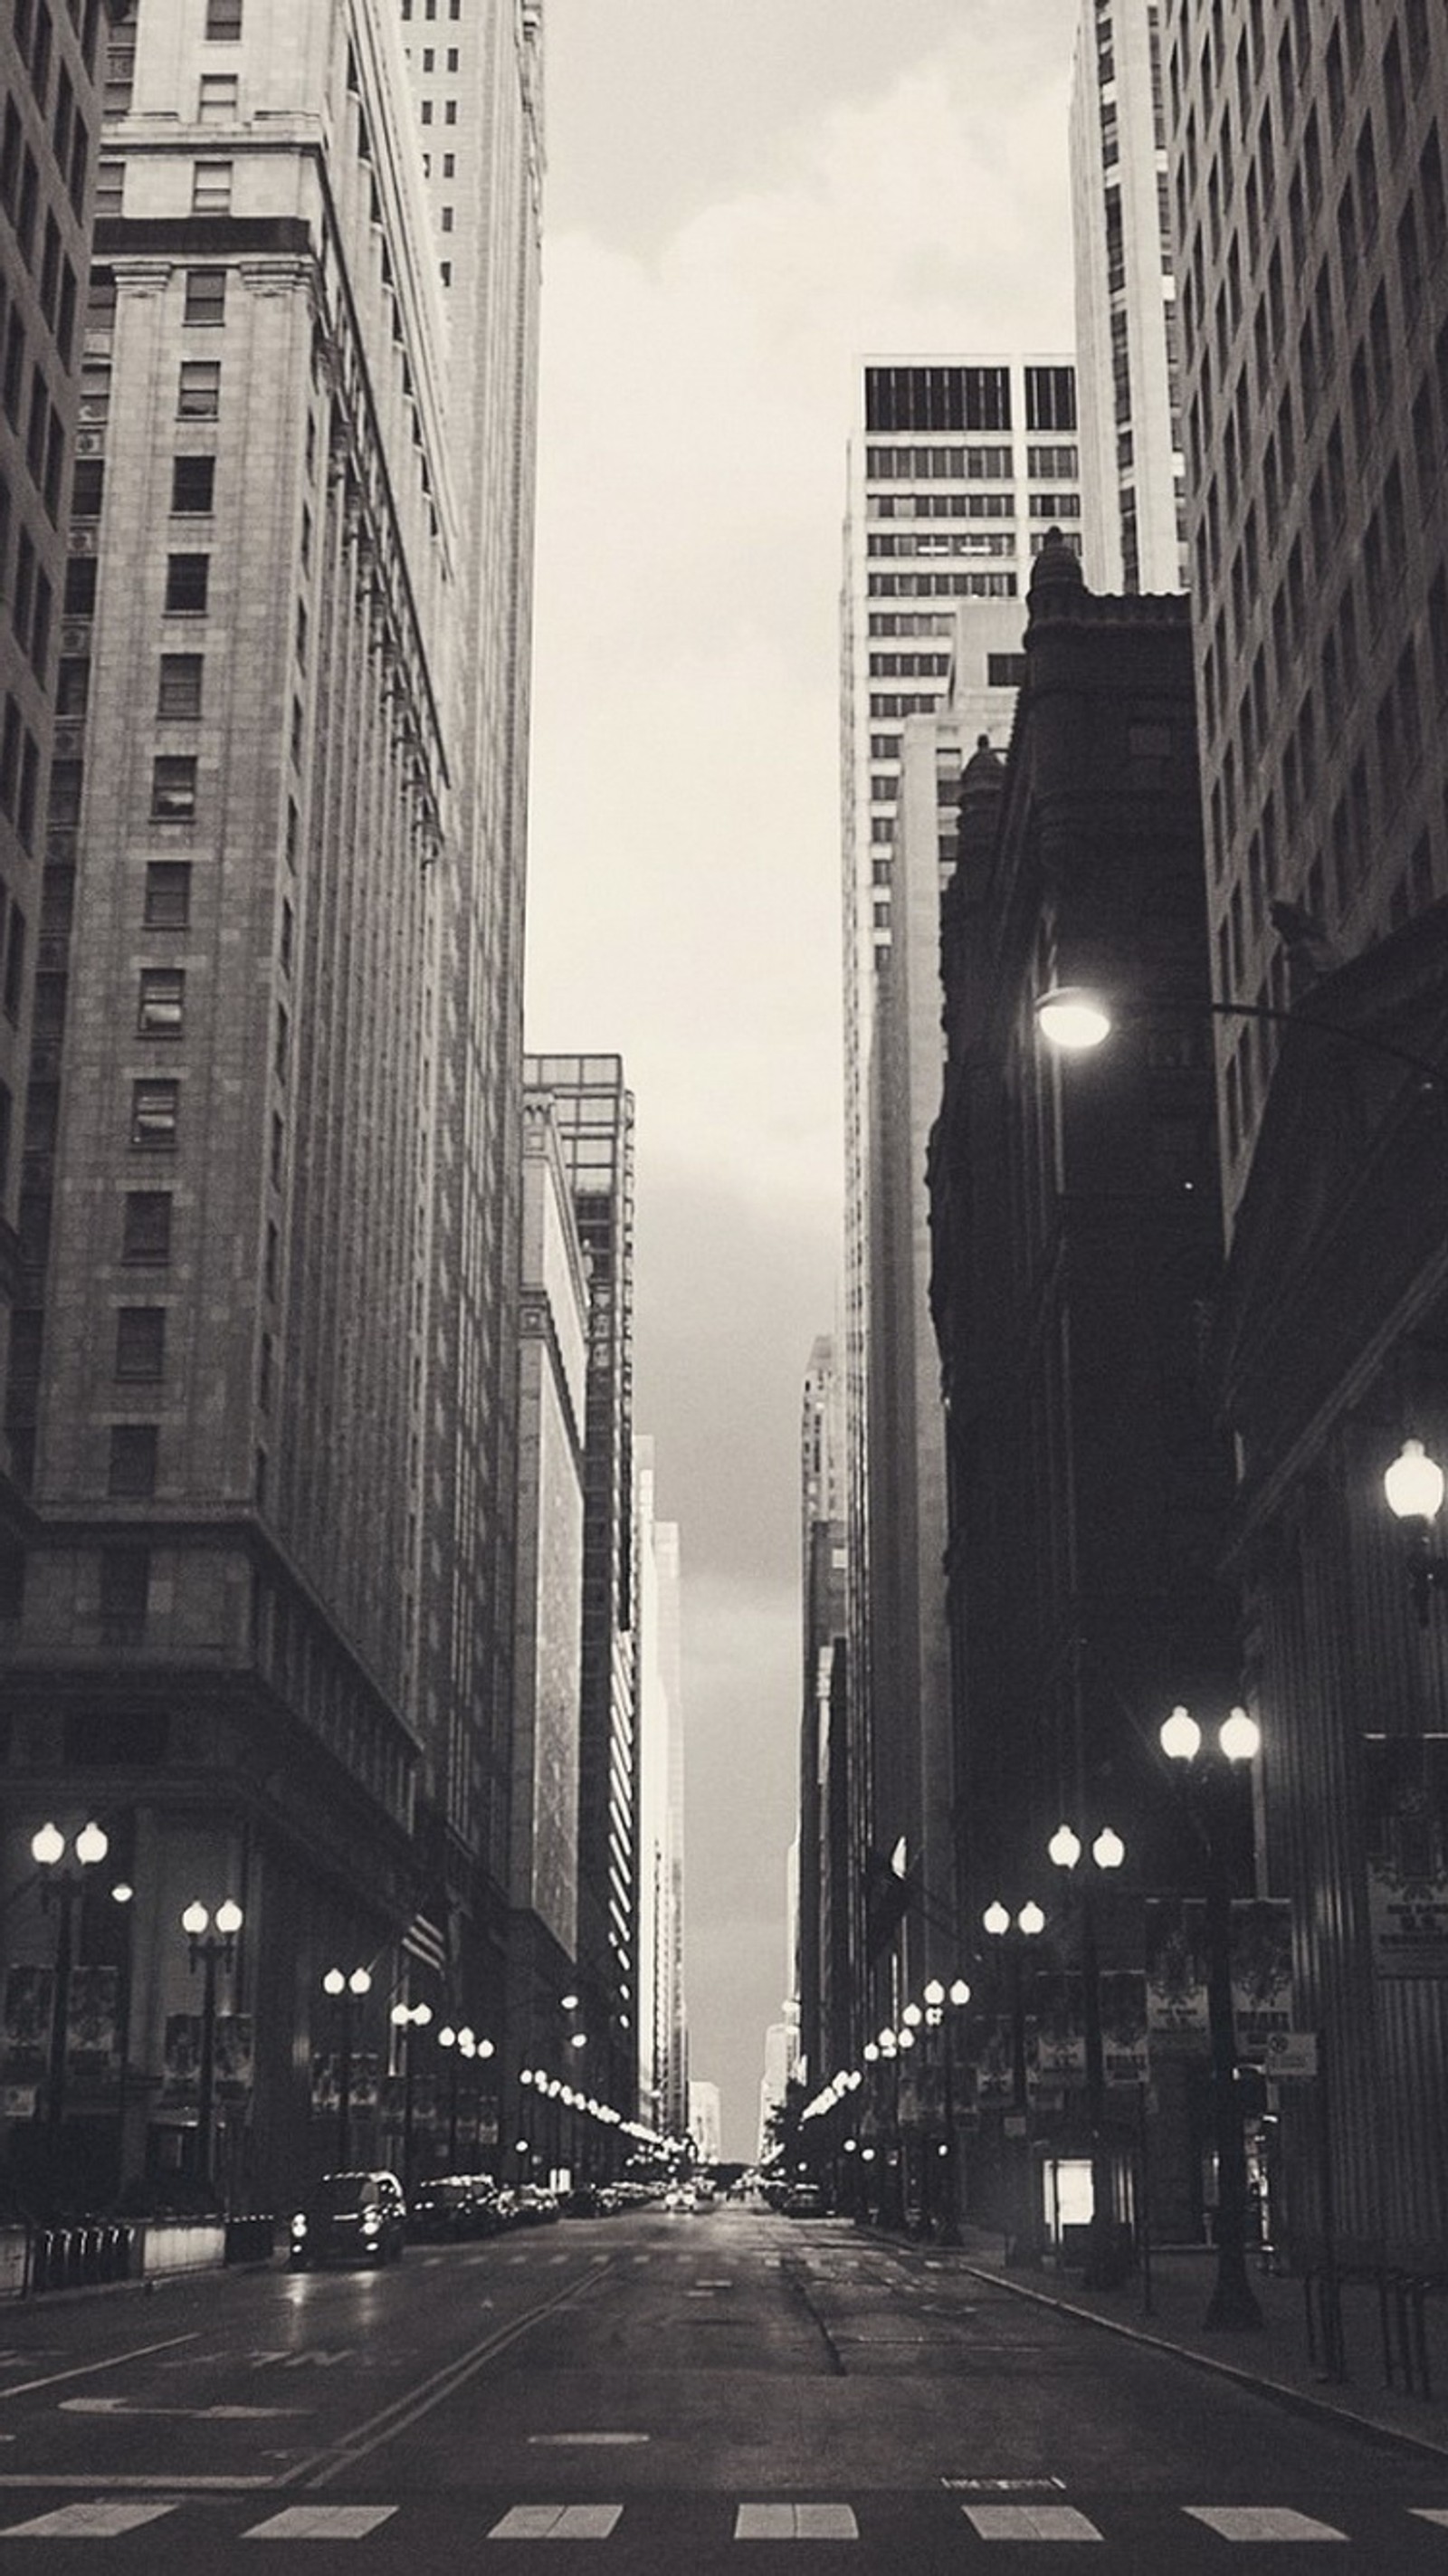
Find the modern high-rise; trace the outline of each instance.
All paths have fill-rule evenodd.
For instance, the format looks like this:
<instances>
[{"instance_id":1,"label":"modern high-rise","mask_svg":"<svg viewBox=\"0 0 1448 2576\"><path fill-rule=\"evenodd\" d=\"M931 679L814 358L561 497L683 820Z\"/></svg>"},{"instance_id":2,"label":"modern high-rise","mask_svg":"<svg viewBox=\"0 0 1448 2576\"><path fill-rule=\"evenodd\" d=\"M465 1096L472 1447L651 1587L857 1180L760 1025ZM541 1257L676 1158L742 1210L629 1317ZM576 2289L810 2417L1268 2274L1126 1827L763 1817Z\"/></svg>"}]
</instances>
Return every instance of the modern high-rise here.
<instances>
[{"instance_id":1,"label":"modern high-rise","mask_svg":"<svg viewBox=\"0 0 1448 2576\"><path fill-rule=\"evenodd\" d=\"M1180 394L1181 359L1167 149L1162 8L1157 0L1082 0L1075 53L1070 116L1070 155L1085 574L1099 593L1169 593L1183 588L1186 576L1184 460Z\"/></svg>"},{"instance_id":2,"label":"modern high-rise","mask_svg":"<svg viewBox=\"0 0 1448 2576\"><path fill-rule=\"evenodd\" d=\"M0 629L0 1370L9 1336L9 1305L24 1295L19 1219L34 974L38 957L46 791L51 766L60 602L65 576L65 547L100 113L97 73L106 19L100 0L55 13L33 1L7 13L0 41L0 482L0 585L7 611ZM23 1539L33 1525L25 1494L27 1461L14 1470L9 1442L0 1438L0 1630L19 1613Z\"/></svg>"},{"instance_id":3,"label":"modern high-rise","mask_svg":"<svg viewBox=\"0 0 1448 2576\"><path fill-rule=\"evenodd\" d=\"M929 1362L924 1144L938 1098L941 1052L935 970L943 850L952 850L953 811L941 825L938 759L929 728L922 728L916 790L906 796L908 720L936 716L954 683L960 716L1006 728L1021 669L1022 596L1032 560L1053 524L1079 531L1081 504L1074 367L1067 358L872 359L861 372L861 413L851 440L842 622L843 895L846 1076L846 1224L843 1350L847 1575L846 1652L852 1824L859 1873L900 1852L924 1900L906 1927L910 1974L936 1965L926 1918L941 1926L942 1960L953 1935L949 1697L942 1564L945 1539L943 1430Z\"/></svg>"},{"instance_id":4,"label":"modern high-rise","mask_svg":"<svg viewBox=\"0 0 1448 2576\"><path fill-rule=\"evenodd\" d=\"M800 1445L802 1644L799 1816L794 1992L798 2000L800 2044L809 2080L848 2061L854 2036L850 1999L862 1931L849 1818L845 1680L846 1558L843 1384L833 1336L824 1335L813 1344L802 1395Z\"/></svg>"},{"instance_id":5,"label":"modern high-rise","mask_svg":"<svg viewBox=\"0 0 1448 2576\"><path fill-rule=\"evenodd\" d=\"M617 1055L546 1054L526 1057L528 1083L551 1097L589 1275L589 1351L586 1390L584 1572L580 1707L578 1969L595 2089L624 2111L635 2098L638 2060L638 1739L636 1709L633 1510L633 1336L634 1102Z\"/></svg>"},{"instance_id":6,"label":"modern high-rise","mask_svg":"<svg viewBox=\"0 0 1448 2576\"><path fill-rule=\"evenodd\" d=\"M483 2031L501 2010L508 1888L521 1092L522 753L531 347L538 241L532 10L454 0L479 76L448 91L474 182L456 209L474 280L466 329L450 331L413 90L394 11L367 0L318 14L259 0L125 11L112 32L47 848L23 1223L30 1260L10 1434L40 1520L6 1686L27 1720L8 1754L6 1883L17 1883L33 1823L100 1816L135 1902L87 1909L85 1942L127 2009L124 2168L195 2165L198 2115L184 2037L197 2008L179 1909L232 1895L246 1916L224 2002L247 2073L219 2125L216 2173L228 2190L272 2192L328 2154L325 2064L339 2040L325 1969L373 1973L353 2040L374 2059L386 2050L385 1998L410 1988ZM98 2081L76 2124L116 2147L116 2086ZM354 2152L388 2144L376 2086L358 2094ZM45 1957L50 1931L21 1904L12 1958Z\"/></svg>"},{"instance_id":7,"label":"modern high-rise","mask_svg":"<svg viewBox=\"0 0 1448 2576\"><path fill-rule=\"evenodd\" d=\"M1436 1545L1421 1519L1410 1565L1383 1478L1405 1439L1448 1445L1448 1229L1439 1080L1448 1031L1448 22L1436 0L1172 0L1163 19L1183 347L1195 631L1229 1265L1213 1346L1240 1465L1233 1560L1247 1593L1250 1664L1243 1684L1264 1725L1264 1874L1294 1911L1295 2022L1326 2040L1317 2088L1280 2088L1282 2221L1308 2260L1334 2229L1432 2271L1448 2238L1442 2135L1448 2115L1448 1984L1421 1928L1448 1900L1441 1597L1424 1572Z\"/></svg>"}]
</instances>

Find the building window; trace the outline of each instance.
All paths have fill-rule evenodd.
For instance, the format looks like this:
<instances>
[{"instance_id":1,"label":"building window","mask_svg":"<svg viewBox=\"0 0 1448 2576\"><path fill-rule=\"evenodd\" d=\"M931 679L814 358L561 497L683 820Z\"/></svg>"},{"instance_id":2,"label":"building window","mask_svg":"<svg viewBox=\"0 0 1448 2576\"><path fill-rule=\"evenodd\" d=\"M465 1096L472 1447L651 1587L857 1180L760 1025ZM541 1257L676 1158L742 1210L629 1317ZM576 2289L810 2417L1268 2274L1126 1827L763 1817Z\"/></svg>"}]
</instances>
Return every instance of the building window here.
<instances>
[{"instance_id":1,"label":"building window","mask_svg":"<svg viewBox=\"0 0 1448 2576\"><path fill-rule=\"evenodd\" d=\"M185 279L183 321L189 327L221 327L225 320L226 270L221 268L198 268L187 271Z\"/></svg>"},{"instance_id":2,"label":"building window","mask_svg":"<svg viewBox=\"0 0 1448 2576\"><path fill-rule=\"evenodd\" d=\"M117 1379L129 1381L158 1381L164 1374L166 1309L158 1306L127 1306L117 1309L114 1372Z\"/></svg>"},{"instance_id":3,"label":"building window","mask_svg":"<svg viewBox=\"0 0 1448 2576\"><path fill-rule=\"evenodd\" d=\"M179 1081L173 1080L136 1080L132 1086L130 1141L134 1146L163 1151L174 1150L177 1142L179 1118Z\"/></svg>"},{"instance_id":4,"label":"building window","mask_svg":"<svg viewBox=\"0 0 1448 2576\"><path fill-rule=\"evenodd\" d=\"M204 613L208 604L209 558L207 554L168 554L165 608L169 613Z\"/></svg>"},{"instance_id":5,"label":"building window","mask_svg":"<svg viewBox=\"0 0 1448 2576\"><path fill-rule=\"evenodd\" d=\"M149 1602L150 1550L136 1547L115 1547L101 1550L99 1572L99 1607L102 1633L109 1643L139 1643L143 1637Z\"/></svg>"},{"instance_id":6,"label":"building window","mask_svg":"<svg viewBox=\"0 0 1448 2576\"><path fill-rule=\"evenodd\" d=\"M242 0L206 0L205 37L210 42L239 42L242 34Z\"/></svg>"},{"instance_id":7,"label":"building window","mask_svg":"<svg viewBox=\"0 0 1448 2576\"><path fill-rule=\"evenodd\" d=\"M172 1195L168 1192L127 1192L123 1203L121 1257L124 1262L160 1266L169 1264L171 1248Z\"/></svg>"},{"instance_id":8,"label":"building window","mask_svg":"<svg viewBox=\"0 0 1448 2576\"><path fill-rule=\"evenodd\" d=\"M146 1423L118 1423L111 1426L107 1483L107 1493L112 1498L147 1499L156 1492L159 1425Z\"/></svg>"},{"instance_id":9,"label":"building window","mask_svg":"<svg viewBox=\"0 0 1448 2576\"><path fill-rule=\"evenodd\" d=\"M85 715L88 699L91 665L89 657L82 655L63 655L58 666L56 690L56 714L61 717L77 718ZM53 804L50 819L54 820Z\"/></svg>"},{"instance_id":10,"label":"building window","mask_svg":"<svg viewBox=\"0 0 1448 2576\"><path fill-rule=\"evenodd\" d=\"M180 366L177 414L182 419L215 419L219 412L220 365L218 361L186 360Z\"/></svg>"},{"instance_id":11,"label":"building window","mask_svg":"<svg viewBox=\"0 0 1448 2576\"><path fill-rule=\"evenodd\" d=\"M175 929L189 926L192 870L189 862L147 862L144 887L143 918L145 926L156 929Z\"/></svg>"},{"instance_id":12,"label":"building window","mask_svg":"<svg viewBox=\"0 0 1448 2576\"><path fill-rule=\"evenodd\" d=\"M202 74L199 85L198 118L199 123L230 123L236 120L239 108L239 83L237 74Z\"/></svg>"},{"instance_id":13,"label":"building window","mask_svg":"<svg viewBox=\"0 0 1448 2576\"><path fill-rule=\"evenodd\" d=\"M144 1036L179 1037L183 1031L185 975L181 968L153 967L141 969L138 997L137 1032Z\"/></svg>"},{"instance_id":14,"label":"building window","mask_svg":"<svg viewBox=\"0 0 1448 2576\"><path fill-rule=\"evenodd\" d=\"M209 160L193 163L191 211L195 214L225 214L231 210L234 166L230 160Z\"/></svg>"},{"instance_id":15,"label":"building window","mask_svg":"<svg viewBox=\"0 0 1448 2576\"><path fill-rule=\"evenodd\" d=\"M1075 373L1071 367L1028 367L1025 372L1027 428L1034 431L1072 432L1077 428Z\"/></svg>"},{"instance_id":16,"label":"building window","mask_svg":"<svg viewBox=\"0 0 1448 2576\"><path fill-rule=\"evenodd\" d=\"M197 791L197 761L194 755L159 755L154 760L150 811L153 820L171 822L190 822L195 820Z\"/></svg>"},{"instance_id":17,"label":"building window","mask_svg":"<svg viewBox=\"0 0 1448 2576\"><path fill-rule=\"evenodd\" d=\"M201 654L163 654L160 658L160 669L157 712L159 718L182 721L199 719L202 709L202 681L204 658Z\"/></svg>"},{"instance_id":18,"label":"building window","mask_svg":"<svg viewBox=\"0 0 1448 2576\"><path fill-rule=\"evenodd\" d=\"M84 776L84 763L77 759L57 758L52 762L48 806L48 821L51 827L58 829L72 829L79 824Z\"/></svg>"},{"instance_id":19,"label":"building window","mask_svg":"<svg viewBox=\"0 0 1448 2576\"><path fill-rule=\"evenodd\" d=\"M77 459L73 470L72 493L72 518L79 520L97 520L101 513L104 488L104 461L98 458L82 457Z\"/></svg>"},{"instance_id":20,"label":"building window","mask_svg":"<svg viewBox=\"0 0 1448 2576\"><path fill-rule=\"evenodd\" d=\"M179 455L173 458L171 510L176 515L205 515L212 511L214 504L215 459L209 455Z\"/></svg>"}]
</instances>

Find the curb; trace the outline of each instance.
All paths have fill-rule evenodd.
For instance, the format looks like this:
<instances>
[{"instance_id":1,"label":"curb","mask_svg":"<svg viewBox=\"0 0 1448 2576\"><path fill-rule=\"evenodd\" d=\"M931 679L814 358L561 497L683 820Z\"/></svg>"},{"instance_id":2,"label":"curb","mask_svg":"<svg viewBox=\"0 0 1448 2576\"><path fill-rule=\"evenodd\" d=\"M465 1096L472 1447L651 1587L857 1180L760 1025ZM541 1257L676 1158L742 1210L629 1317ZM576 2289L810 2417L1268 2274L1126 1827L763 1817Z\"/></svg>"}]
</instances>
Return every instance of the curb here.
<instances>
[{"instance_id":1,"label":"curb","mask_svg":"<svg viewBox=\"0 0 1448 2576\"><path fill-rule=\"evenodd\" d=\"M1146 2349L1170 2355L1193 2368L1221 2378L1317 2422L1347 2429L1372 2444L1419 2453L1440 2461L1448 2460L1448 2444L1390 2425L1285 2383L1114 2318L1031 2288L1004 2275L965 2261L957 2267L961 2272L1063 2316L1098 2327Z\"/></svg>"}]
</instances>

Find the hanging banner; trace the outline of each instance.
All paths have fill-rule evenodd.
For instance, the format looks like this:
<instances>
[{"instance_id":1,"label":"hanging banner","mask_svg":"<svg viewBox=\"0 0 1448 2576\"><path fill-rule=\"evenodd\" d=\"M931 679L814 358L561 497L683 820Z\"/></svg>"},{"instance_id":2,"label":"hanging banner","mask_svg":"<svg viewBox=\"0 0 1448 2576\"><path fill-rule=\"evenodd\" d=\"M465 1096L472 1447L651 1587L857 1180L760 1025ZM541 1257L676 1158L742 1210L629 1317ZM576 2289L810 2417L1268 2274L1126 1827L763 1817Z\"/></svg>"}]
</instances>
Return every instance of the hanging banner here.
<instances>
[{"instance_id":1,"label":"hanging banner","mask_svg":"<svg viewBox=\"0 0 1448 2576\"><path fill-rule=\"evenodd\" d=\"M67 1986L67 2070L72 2087L80 2094L111 2091L118 2087L120 2063L119 2030L119 1972L113 1967L77 1966L70 1970Z\"/></svg>"},{"instance_id":2,"label":"hanging banner","mask_svg":"<svg viewBox=\"0 0 1448 2576\"><path fill-rule=\"evenodd\" d=\"M6 1969L4 2003L4 2064L7 2081L31 2085L43 2079L48 2068L54 2003L54 1969L49 1966L17 1964Z\"/></svg>"},{"instance_id":3,"label":"hanging banner","mask_svg":"<svg viewBox=\"0 0 1448 2576\"><path fill-rule=\"evenodd\" d=\"M1104 2081L1109 2085L1138 2085L1147 2082L1148 2056L1146 2010L1146 1979L1142 1970L1102 1970L1098 1981Z\"/></svg>"},{"instance_id":4,"label":"hanging banner","mask_svg":"<svg viewBox=\"0 0 1448 2576\"><path fill-rule=\"evenodd\" d=\"M254 2078L254 2028L252 2015L220 2014L216 2017L214 2039L214 2080L215 2098L218 2103L235 2103L250 2099Z\"/></svg>"},{"instance_id":5,"label":"hanging banner","mask_svg":"<svg viewBox=\"0 0 1448 2576\"><path fill-rule=\"evenodd\" d=\"M1086 2056L1081 1980L1078 1971L1037 1974L1034 1983L1035 2014L1027 2021L1027 2070L1045 2085L1085 2082Z\"/></svg>"},{"instance_id":6,"label":"hanging banner","mask_svg":"<svg viewBox=\"0 0 1448 2576\"><path fill-rule=\"evenodd\" d=\"M355 2110L374 2109L378 2105L380 2084L380 2062L376 2052L358 2052L353 2055L351 2075L351 2103Z\"/></svg>"},{"instance_id":7,"label":"hanging banner","mask_svg":"<svg viewBox=\"0 0 1448 2576\"><path fill-rule=\"evenodd\" d=\"M166 2016L164 2035L163 2072L160 2101L167 2106L196 2105L199 2099L199 2073L201 2038L201 2017L197 2014L177 2013Z\"/></svg>"},{"instance_id":8,"label":"hanging banner","mask_svg":"<svg viewBox=\"0 0 1448 2576\"><path fill-rule=\"evenodd\" d=\"M1145 1904L1145 1997L1147 2034L1151 2048L1161 2047L1169 2054L1205 2049L1209 2028L1206 1922L1205 1902L1195 1898L1152 1898Z\"/></svg>"},{"instance_id":9,"label":"hanging banner","mask_svg":"<svg viewBox=\"0 0 1448 2576\"><path fill-rule=\"evenodd\" d=\"M311 2098L313 2112L320 2115L333 2115L338 2111L340 2094L339 2077L339 2060L333 2052L318 2052L312 2057Z\"/></svg>"},{"instance_id":10,"label":"hanging banner","mask_svg":"<svg viewBox=\"0 0 1448 2576\"><path fill-rule=\"evenodd\" d=\"M1441 1978L1448 1975L1448 1747L1442 1741L1392 1738L1367 1741L1362 1747L1365 1794L1364 1836L1367 1848L1369 1911L1375 1973L1382 1978Z\"/></svg>"},{"instance_id":11,"label":"hanging banner","mask_svg":"<svg viewBox=\"0 0 1448 2576\"><path fill-rule=\"evenodd\" d=\"M970 2025L970 2037L973 2055L974 2101L979 2108L991 2109L1009 2108L1014 2100L1011 2024L1005 2017L979 2016Z\"/></svg>"},{"instance_id":12,"label":"hanging banner","mask_svg":"<svg viewBox=\"0 0 1448 2576\"><path fill-rule=\"evenodd\" d=\"M1279 1899L1234 1899L1231 1906L1231 1950L1233 2005L1237 2052L1240 2058L1263 2060L1271 2034L1293 2029L1291 1900Z\"/></svg>"}]
</instances>

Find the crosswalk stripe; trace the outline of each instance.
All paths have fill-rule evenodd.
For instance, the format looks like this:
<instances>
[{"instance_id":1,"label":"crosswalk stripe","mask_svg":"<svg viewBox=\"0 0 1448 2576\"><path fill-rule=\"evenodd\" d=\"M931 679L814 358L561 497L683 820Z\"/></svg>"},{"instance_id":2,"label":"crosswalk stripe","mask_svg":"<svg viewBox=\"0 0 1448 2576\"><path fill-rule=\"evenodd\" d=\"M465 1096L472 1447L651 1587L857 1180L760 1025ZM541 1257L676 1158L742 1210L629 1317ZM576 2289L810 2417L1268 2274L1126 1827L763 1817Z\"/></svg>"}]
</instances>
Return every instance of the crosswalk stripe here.
<instances>
[{"instance_id":1,"label":"crosswalk stripe","mask_svg":"<svg viewBox=\"0 0 1448 2576\"><path fill-rule=\"evenodd\" d=\"M1182 2510L1231 2542L1272 2541L1346 2541L1346 2533L1294 2510L1285 2508L1234 2507L1214 2508L1188 2507Z\"/></svg>"},{"instance_id":2,"label":"crosswalk stripe","mask_svg":"<svg viewBox=\"0 0 1448 2576\"><path fill-rule=\"evenodd\" d=\"M737 2510L734 2537L739 2540L812 2539L855 2540L859 2535L855 2514L848 2505L772 2502L740 2505Z\"/></svg>"},{"instance_id":3,"label":"crosswalk stripe","mask_svg":"<svg viewBox=\"0 0 1448 2576\"><path fill-rule=\"evenodd\" d=\"M1448 2528L1448 2510L1437 2508L1409 2508L1415 2517L1440 2527Z\"/></svg>"},{"instance_id":4,"label":"crosswalk stripe","mask_svg":"<svg viewBox=\"0 0 1448 2576\"><path fill-rule=\"evenodd\" d=\"M286 2508L244 2532L243 2537L271 2540L346 2540L363 2538L390 2518L399 2510L394 2506L299 2506Z\"/></svg>"},{"instance_id":5,"label":"crosswalk stripe","mask_svg":"<svg viewBox=\"0 0 1448 2576\"><path fill-rule=\"evenodd\" d=\"M118 2536L156 2520L176 2510L171 2504L146 2505L104 2502L70 2504L20 2524L0 2528L0 2537L39 2536L63 2538Z\"/></svg>"},{"instance_id":6,"label":"crosswalk stripe","mask_svg":"<svg viewBox=\"0 0 1448 2576\"><path fill-rule=\"evenodd\" d=\"M531 2504L514 2507L488 2532L488 2539L601 2539L610 2536L622 2514L622 2505L568 2505Z\"/></svg>"},{"instance_id":7,"label":"crosswalk stripe","mask_svg":"<svg viewBox=\"0 0 1448 2576\"><path fill-rule=\"evenodd\" d=\"M968 2505L961 2508L980 2538L987 2541L1103 2541L1104 2535L1084 2514L1069 2506L1021 2504L1017 2505Z\"/></svg>"}]
</instances>

